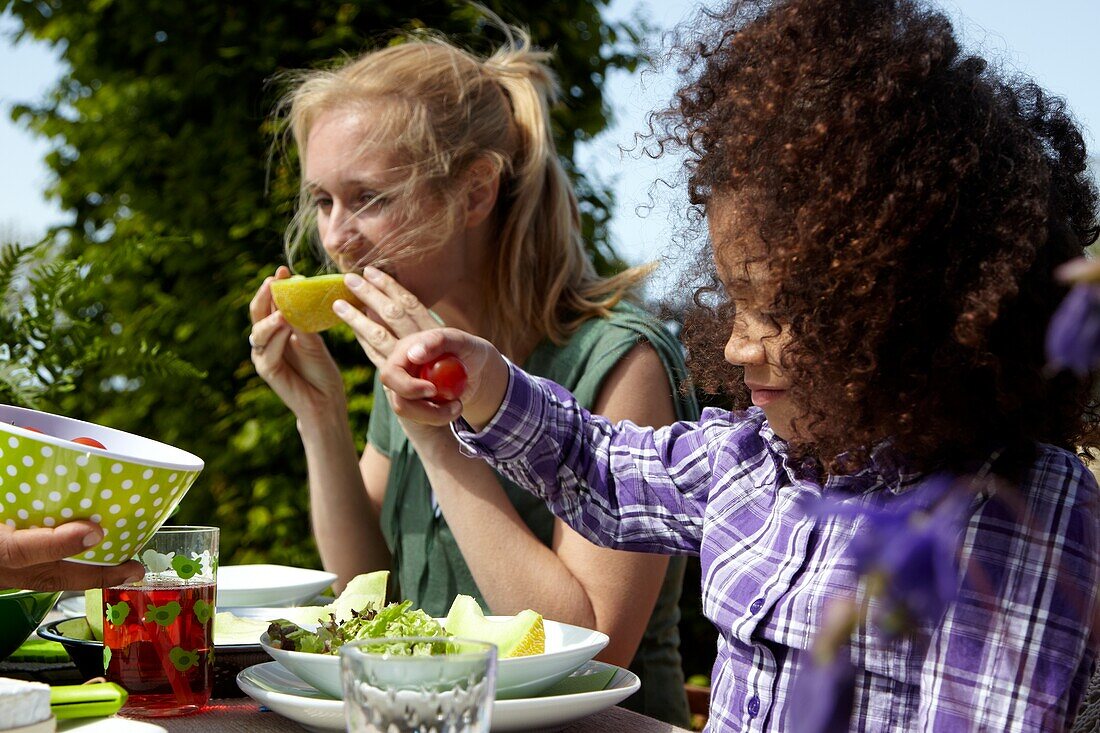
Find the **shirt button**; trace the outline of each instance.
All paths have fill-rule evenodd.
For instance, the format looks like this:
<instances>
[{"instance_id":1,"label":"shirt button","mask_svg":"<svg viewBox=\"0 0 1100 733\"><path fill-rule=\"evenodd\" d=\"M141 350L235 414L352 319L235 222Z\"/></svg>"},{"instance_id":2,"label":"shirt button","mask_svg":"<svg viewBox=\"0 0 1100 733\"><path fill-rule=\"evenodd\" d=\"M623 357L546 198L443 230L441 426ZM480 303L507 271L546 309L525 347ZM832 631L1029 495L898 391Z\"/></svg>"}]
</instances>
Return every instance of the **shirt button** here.
<instances>
[{"instance_id":1,"label":"shirt button","mask_svg":"<svg viewBox=\"0 0 1100 733\"><path fill-rule=\"evenodd\" d=\"M747 706L747 711L750 717L755 717L759 713L760 703L758 696L754 696L749 699Z\"/></svg>"},{"instance_id":2,"label":"shirt button","mask_svg":"<svg viewBox=\"0 0 1100 733\"><path fill-rule=\"evenodd\" d=\"M759 612L764 605L764 598L757 598L750 606L750 612L755 613Z\"/></svg>"}]
</instances>

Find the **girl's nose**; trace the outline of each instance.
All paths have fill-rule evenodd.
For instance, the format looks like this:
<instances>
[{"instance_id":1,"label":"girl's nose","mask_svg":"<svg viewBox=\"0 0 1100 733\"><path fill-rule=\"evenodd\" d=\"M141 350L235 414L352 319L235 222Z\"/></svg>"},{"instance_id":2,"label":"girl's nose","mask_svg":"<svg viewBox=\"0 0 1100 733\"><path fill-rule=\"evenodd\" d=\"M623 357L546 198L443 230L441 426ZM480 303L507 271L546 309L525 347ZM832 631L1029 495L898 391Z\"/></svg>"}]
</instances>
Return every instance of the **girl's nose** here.
<instances>
[{"instance_id":1,"label":"girl's nose","mask_svg":"<svg viewBox=\"0 0 1100 733\"><path fill-rule=\"evenodd\" d=\"M767 363L764 345L760 334L753 333L739 318L733 328L724 348L724 357L727 362L737 366L758 365Z\"/></svg>"}]
</instances>

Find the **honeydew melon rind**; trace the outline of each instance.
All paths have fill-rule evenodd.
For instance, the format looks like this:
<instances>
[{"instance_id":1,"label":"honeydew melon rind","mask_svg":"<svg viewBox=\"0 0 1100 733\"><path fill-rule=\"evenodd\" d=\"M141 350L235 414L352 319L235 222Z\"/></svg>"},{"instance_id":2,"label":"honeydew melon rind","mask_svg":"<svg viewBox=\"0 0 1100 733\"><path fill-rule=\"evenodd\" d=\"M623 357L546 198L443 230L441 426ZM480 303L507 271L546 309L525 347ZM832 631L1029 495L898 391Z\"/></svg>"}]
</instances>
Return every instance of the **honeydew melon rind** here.
<instances>
[{"instance_id":1,"label":"honeydew melon rind","mask_svg":"<svg viewBox=\"0 0 1100 733\"><path fill-rule=\"evenodd\" d=\"M461 594L456 596L443 625L448 633L456 637L491 643L497 646L499 659L545 653L545 632L542 616L529 608L510 618L499 620L486 618L477 601L471 597Z\"/></svg>"}]
</instances>

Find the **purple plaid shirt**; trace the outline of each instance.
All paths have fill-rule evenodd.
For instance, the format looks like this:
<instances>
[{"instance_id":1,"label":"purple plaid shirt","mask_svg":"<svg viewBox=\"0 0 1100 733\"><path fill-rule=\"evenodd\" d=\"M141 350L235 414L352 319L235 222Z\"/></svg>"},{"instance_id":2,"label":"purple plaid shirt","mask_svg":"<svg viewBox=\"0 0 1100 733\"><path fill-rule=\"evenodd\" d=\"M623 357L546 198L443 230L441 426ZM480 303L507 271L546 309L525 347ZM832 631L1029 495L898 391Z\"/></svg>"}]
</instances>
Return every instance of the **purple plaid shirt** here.
<instances>
[{"instance_id":1,"label":"purple plaid shirt","mask_svg":"<svg viewBox=\"0 0 1100 733\"><path fill-rule=\"evenodd\" d=\"M565 389L512 367L507 397L491 424L478 434L460 421L454 428L467 453L488 458L497 470L547 500L552 510L583 535L602 545L636 551L700 555L704 613L719 631L709 726L711 730L784 731L793 729L801 708L813 701L794 699L793 686L831 599L867 600L846 549L866 521L862 516L811 516L804 508L824 494L873 509L920 480L881 460L856 476L827 479L823 488L788 463L786 449L757 408L738 414L708 408L697 423L680 422L657 430L607 421L580 408ZM851 638L851 659L857 671L852 731L1002 731L1061 730L1071 721L1093 668L1098 640L1090 627L1100 566L1097 483L1074 454L1042 445L1013 502L979 494L962 538L960 595L937 624L900 638L887 639L870 627L858 628Z\"/></svg>"}]
</instances>

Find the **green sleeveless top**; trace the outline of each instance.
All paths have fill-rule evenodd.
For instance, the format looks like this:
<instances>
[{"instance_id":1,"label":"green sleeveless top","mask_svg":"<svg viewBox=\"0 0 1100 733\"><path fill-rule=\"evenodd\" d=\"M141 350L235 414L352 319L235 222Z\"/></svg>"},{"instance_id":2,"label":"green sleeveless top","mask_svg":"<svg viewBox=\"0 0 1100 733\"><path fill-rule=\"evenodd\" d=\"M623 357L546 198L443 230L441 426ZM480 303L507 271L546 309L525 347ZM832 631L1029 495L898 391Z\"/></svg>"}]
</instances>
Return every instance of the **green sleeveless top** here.
<instances>
[{"instance_id":1,"label":"green sleeveless top","mask_svg":"<svg viewBox=\"0 0 1100 733\"><path fill-rule=\"evenodd\" d=\"M368 428L368 442L390 459L391 465L380 518L382 531L392 555L398 597L409 600L433 616L444 616L456 594L469 594L487 607L449 527L437 509L425 471L417 455L412 450L375 376L376 400ZM680 346L659 322L632 304L619 304L609 319L595 318L586 321L563 347L544 340L523 364L525 371L551 379L570 390L584 407L592 408L603 382L615 365L639 342L647 342L657 351L668 376L668 391L674 397L677 420L696 420L699 409L692 395L683 395L678 388L687 376ZM679 602L686 559L672 557L656 605L630 669L641 677L642 688L623 705L667 722L687 728L689 720L679 648ZM532 532L545 544L550 545L554 518L542 501L498 474L506 494Z\"/></svg>"}]
</instances>

